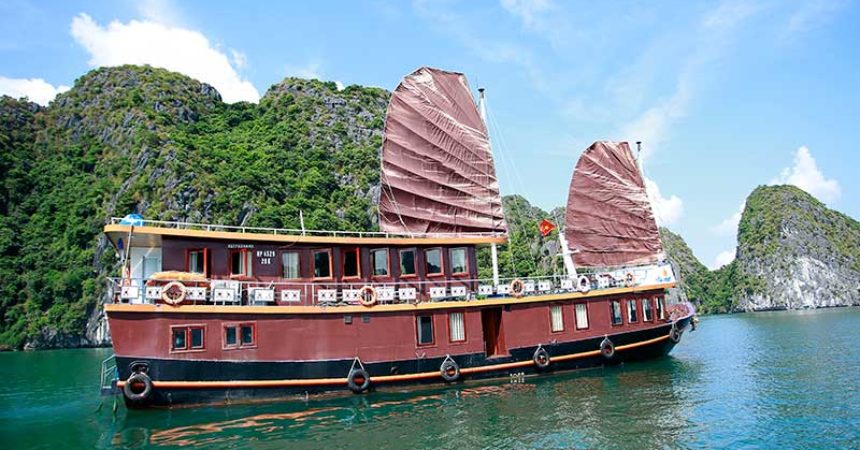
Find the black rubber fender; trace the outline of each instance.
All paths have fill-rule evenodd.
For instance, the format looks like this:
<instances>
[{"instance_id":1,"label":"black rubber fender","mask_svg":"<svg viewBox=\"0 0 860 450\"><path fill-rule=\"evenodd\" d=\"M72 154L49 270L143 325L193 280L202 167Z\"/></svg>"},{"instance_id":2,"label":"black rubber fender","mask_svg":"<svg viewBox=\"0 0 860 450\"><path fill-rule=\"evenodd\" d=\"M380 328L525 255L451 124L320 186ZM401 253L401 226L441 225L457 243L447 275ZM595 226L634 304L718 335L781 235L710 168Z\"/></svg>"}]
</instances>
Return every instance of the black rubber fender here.
<instances>
[{"instance_id":1,"label":"black rubber fender","mask_svg":"<svg viewBox=\"0 0 860 450\"><path fill-rule=\"evenodd\" d=\"M551 360L549 353L543 347L539 347L535 352L533 356L533 360L537 368L541 370L547 369L549 367Z\"/></svg>"},{"instance_id":2,"label":"black rubber fender","mask_svg":"<svg viewBox=\"0 0 860 450\"><path fill-rule=\"evenodd\" d=\"M606 336L602 342L601 341L600 347L600 351L604 358L608 359L612 359L615 354L615 347L613 343Z\"/></svg>"},{"instance_id":3,"label":"black rubber fender","mask_svg":"<svg viewBox=\"0 0 860 450\"><path fill-rule=\"evenodd\" d=\"M673 324L672 328L670 332L669 337L672 342L676 344L680 342L683 333L680 329L676 327L676 324Z\"/></svg>"},{"instance_id":4,"label":"black rubber fender","mask_svg":"<svg viewBox=\"0 0 860 450\"><path fill-rule=\"evenodd\" d=\"M153 387L152 381L146 373L142 372L138 372L133 374L128 378L123 386L123 395L129 400L133 402L139 402L145 400L152 393ZM144 387L142 391L136 392L135 387L142 383Z\"/></svg>"},{"instance_id":5,"label":"black rubber fender","mask_svg":"<svg viewBox=\"0 0 860 450\"><path fill-rule=\"evenodd\" d=\"M350 390L356 394L364 392L369 389L371 381L369 374L363 369L355 369L348 374L347 384Z\"/></svg>"},{"instance_id":6,"label":"black rubber fender","mask_svg":"<svg viewBox=\"0 0 860 450\"><path fill-rule=\"evenodd\" d=\"M460 376L460 369L458 364L452 359L446 359L442 364L440 368L440 372L443 379L447 382L452 382L457 380Z\"/></svg>"}]
</instances>

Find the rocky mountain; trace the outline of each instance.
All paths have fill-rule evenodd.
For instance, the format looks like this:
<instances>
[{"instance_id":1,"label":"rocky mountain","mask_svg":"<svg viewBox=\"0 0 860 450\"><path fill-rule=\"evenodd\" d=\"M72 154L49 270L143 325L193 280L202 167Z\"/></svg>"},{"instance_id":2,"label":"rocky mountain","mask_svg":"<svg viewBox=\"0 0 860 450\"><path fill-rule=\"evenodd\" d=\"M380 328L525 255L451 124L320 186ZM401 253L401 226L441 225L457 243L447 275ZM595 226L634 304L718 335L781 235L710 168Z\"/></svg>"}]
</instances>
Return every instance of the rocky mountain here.
<instances>
[{"instance_id":1,"label":"rocky mountain","mask_svg":"<svg viewBox=\"0 0 860 450\"><path fill-rule=\"evenodd\" d=\"M271 87L258 104L225 104L214 88L182 75L151 67L125 66L97 69L78 79L72 89L58 97L46 108L6 97L0 99L0 307L0 346L19 348L25 345L36 347L96 345L105 341L97 306L105 289L100 276L117 271L115 257L99 233L108 217L137 212L150 219L180 220L297 228L299 211L304 211L306 227L322 229L372 229L375 225L375 205L378 194L378 154L388 93L382 89L351 86L339 91L334 83L289 78Z\"/></svg>"},{"instance_id":2,"label":"rocky mountain","mask_svg":"<svg viewBox=\"0 0 860 450\"><path fill-rule=\"evenodd\" d=\"M695 257L680 237L665 229L661 230L665 249L681 279L679 295L689 298L705 313L860 305L860 222L828 208L808 193L793 186L759 186L747 198L738 231L737 259L716 271L708 271Z\"/></svg>"}]
</instances>

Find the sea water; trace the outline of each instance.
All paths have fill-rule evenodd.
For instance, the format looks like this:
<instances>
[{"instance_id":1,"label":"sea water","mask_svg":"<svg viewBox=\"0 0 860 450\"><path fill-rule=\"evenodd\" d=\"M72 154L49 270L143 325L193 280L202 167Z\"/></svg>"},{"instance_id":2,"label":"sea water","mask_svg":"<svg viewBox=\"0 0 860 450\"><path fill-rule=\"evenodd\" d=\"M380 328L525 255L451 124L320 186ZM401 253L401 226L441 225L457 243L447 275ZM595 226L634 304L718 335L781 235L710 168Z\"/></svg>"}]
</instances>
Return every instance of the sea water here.
<instances>
[{"instance_id":1,"label":"sea water","mask_svg":"<svg viewBox=\"0 0 860 450\"><path fill-rule=\"evenodd\" d=\"M364 449L401 448L619 448L860 448L860 308L843 308L816 311L778 312L703 317L697 331L686 334L670 356L657 360L541 377L380 392L271 403L161 410L127 411L120 400L115 413L113 398L98 397L99 362L111 353L106 349L0 353L0 449L141 448L184 447L213 448L351 448Z\"/></svg>"}]
</instances>

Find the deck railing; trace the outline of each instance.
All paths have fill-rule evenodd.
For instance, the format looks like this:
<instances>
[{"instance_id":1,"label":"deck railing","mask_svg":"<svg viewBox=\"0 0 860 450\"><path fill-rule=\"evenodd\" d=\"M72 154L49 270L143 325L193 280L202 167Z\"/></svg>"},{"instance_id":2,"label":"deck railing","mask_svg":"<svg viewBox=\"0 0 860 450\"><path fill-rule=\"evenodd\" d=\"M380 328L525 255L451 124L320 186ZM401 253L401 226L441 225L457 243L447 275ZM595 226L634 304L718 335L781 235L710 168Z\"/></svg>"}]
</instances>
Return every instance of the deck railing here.
<instances>
[{"instance_id":1,"label":"deck railing","mask_svg":"<svg viewBox=\"0 0 860 450\"><path fill-rule=\"evenodd\" d=\"M294 236L299 235L334 237L383 238L403 237L412 238L453 238L484 237L502 237L507 235L500 233L473 232L467 233L399 233L356 231L334 231L303 229L277 228L245 226L237 226L176 221L167 221L143 219L132 219L114 217L110 218L110 224L156 227L177 229L211 231L220 231Z\"/></svg>"},{"instance_id":2,"label":"deck railing","mask_svg":"<svg viewBox=\"0 0 860 450\"><path fill-rule=\"evenodd\" d=\"M276 305L318 305L331 306L360 304L359 296L368 294L360 290L368 286L374 289L377 303L386 304L474 300L489 298L509 297L513 278L502 278L499 285L494 285L490 279L415 280L395 282L370 282L366 281L340 282L253 281L224 279L202 279L198 281L130 278L108 278L110 301L116 303L153 304L162 302L162 290L174 280L182 284L183 303L225 305L251 305L255 306ZM576 279L557 275L518 278L522 283L522 297L584 291L597 291L630 285L623 279L594 277L585 290Z\"/></svg>"}]
</instances>

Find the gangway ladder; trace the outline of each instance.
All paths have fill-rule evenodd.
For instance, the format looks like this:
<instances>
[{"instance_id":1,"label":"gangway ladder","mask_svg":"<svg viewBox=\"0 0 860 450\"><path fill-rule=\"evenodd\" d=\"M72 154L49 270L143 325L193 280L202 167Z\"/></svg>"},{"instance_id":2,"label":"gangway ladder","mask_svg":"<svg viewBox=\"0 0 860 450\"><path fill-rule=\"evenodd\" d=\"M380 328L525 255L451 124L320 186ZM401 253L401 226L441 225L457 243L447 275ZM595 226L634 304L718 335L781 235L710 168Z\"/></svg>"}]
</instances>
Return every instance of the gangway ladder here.
<instances>
[{"instance_id":1,"label":"gangway ladder","mask_svg":"<svg viewBox=\"0 0 860 450\"><path fill-rule=\"evenodd\" d=\"M115 355L111 354L101 362L100 385L100 394L103 396L112 396L117 394L120 392L116 385L119 377L116 362Z\"/></svg>"}]
</instances>

